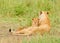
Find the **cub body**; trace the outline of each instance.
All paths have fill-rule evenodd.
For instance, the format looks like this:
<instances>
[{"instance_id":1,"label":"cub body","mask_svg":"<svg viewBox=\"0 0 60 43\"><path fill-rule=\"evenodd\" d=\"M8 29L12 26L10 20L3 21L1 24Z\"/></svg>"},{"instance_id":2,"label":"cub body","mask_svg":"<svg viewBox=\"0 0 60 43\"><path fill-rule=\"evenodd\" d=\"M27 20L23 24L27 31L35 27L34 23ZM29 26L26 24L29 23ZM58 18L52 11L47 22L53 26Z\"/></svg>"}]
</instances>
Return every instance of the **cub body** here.
<instances>
[{"instance_id":1,"label":"cub body","mask_svg":"<svg viewBox=\"0 0 60 43\"><path fill-rule=\"evenodd\" d=\"M30 35L34 33L38 30L37 27L38 29L39 19L37 18L33 18L32 21L32 26L24 28L19 28L14 32L12 32L12 34L16 34L25 35Z\"/></svg>"}]
</instances>

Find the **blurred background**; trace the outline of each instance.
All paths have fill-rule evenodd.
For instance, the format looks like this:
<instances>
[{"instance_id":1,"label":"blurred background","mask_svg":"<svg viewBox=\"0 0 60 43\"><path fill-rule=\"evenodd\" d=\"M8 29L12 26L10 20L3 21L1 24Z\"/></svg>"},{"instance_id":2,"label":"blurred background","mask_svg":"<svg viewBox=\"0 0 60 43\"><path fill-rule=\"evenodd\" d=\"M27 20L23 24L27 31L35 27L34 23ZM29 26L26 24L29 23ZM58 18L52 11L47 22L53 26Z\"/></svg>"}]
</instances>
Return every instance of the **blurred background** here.
<instances>
[{"instance_id":1,"label":"blurred background","mask_svg":"<svg viewBox=\"0 0 60 43\"><path fill-rule=\"evenodd\" d=\"M38 13L39 11L49 11L49 15L48 15L51 22L51 30L50 33L51 33L51 37L53 35L53 38L55 35L56 37L60 36L60 0L0 0L0 30L2 30L2 31L0 31L0 33L5 33L6 32L5 30L7 30L8 31L8 29L12 28L11 29L17 29L18 27L28 27L28 26L31 26L32 20L31 19L35 17L38 17ZM53 42L51 41L51 43L56 43L55 41ZM60 42L59 39L57 43L59 43ZM56 38L57 41L57 38ZM55 39L52 39L55 40ZM48 38L46 40L47 40ZM43 43L43 41L42 42ZM42 39L43 40L43 39ZM24 41L23 42L24 42ZM33 41L34 42L34 41ZM40 42L41 42L41 41ZM47 42L48 43L48 42Z\"/></svg>"}]
</instances>

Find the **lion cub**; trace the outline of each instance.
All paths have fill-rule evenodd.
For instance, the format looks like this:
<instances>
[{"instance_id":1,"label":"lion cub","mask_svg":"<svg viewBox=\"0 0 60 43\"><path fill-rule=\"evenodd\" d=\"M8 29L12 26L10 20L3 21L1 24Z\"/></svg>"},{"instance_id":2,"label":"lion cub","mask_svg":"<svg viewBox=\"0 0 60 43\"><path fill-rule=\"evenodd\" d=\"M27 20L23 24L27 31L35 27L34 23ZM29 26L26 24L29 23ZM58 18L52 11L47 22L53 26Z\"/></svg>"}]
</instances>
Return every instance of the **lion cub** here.
<instances>
[{"instance_id":1,"label":"lion cub","mask_svg":"<svg viewBox=\"0 0 60 43\"><path fill-rule=\"evenodd\" d=\"M39 26L39 19L37 18L33 18L32 21L32 26Z\"/></svg>"}]
</instances>

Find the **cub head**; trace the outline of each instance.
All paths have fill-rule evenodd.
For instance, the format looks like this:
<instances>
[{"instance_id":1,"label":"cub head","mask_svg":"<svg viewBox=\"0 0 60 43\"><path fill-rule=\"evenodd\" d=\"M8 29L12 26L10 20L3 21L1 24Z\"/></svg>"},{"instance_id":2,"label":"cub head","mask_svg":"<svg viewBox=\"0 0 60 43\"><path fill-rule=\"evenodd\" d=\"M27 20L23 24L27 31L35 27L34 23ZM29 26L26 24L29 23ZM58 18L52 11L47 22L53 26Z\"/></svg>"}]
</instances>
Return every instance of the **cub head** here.
<instances>
[{"instance_id":1,"label":"cub head","mask_svg":"<svg viewBox=\"0 0 60 43\"><path fill-rule=\"evenodd\" d=\"M32 26L38 26L39 23L39 19L37 18L33 18L32 21Z\"/></svg>"}]
</instances>

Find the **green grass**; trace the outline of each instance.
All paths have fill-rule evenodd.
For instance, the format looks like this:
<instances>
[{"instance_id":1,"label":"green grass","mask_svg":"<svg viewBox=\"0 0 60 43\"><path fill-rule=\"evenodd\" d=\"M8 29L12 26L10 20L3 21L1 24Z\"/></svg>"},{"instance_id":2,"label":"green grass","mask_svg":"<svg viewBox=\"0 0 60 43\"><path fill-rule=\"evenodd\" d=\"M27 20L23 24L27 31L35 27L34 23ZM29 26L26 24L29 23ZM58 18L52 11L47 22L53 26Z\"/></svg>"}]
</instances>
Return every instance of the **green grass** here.
<instances>
[{"instance_id":1,"label":"green grass","mask_svg":"<svg viewBox=\"0 0 60 43\"><path fill-rule=\"evenodd\" d=\"M16 25L16 24L19 24L19 26L23 26L24 27L24 26L30 26L31 25L31 19L35 17L38 17L38 13L39 11L42 11L42 10L45 11L46 10L46 11L49 11L49 15L48 15L50 19L51 22L51 31L50 31L50 34L45 34L45 35L43 35L43 37L40 37L40 35L38 35L34 37L31 37L31 39L30 40L27 40L27 38L24 39L23 37L22 43L60 43L59 39L60 40L60 37L59 37L60 36L59 34L60 34L60 31L59 30L60 30L60 0L0 0L0 23L8 23L9 24L9 23L15 24ZM13 28L14 28L14 25ZM5 25L5 24L4 24ZM51 34L51 35L50 35Z\"/></svg>"}]
</instances>

